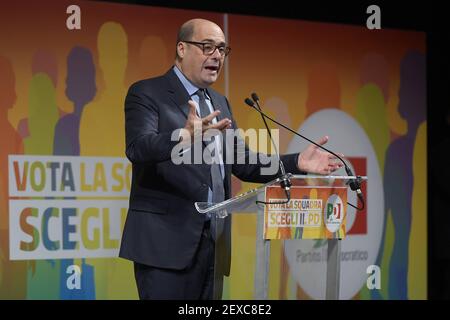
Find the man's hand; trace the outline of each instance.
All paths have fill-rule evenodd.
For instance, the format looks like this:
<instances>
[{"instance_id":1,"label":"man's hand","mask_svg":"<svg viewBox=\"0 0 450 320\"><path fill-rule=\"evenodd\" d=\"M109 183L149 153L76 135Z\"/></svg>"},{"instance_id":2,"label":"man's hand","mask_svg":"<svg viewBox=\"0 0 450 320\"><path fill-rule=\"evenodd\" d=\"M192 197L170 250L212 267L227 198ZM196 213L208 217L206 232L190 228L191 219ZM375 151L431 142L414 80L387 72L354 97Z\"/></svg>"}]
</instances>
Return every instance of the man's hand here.
<instances>
[{"instance_id":1,"label":"man's hand","mask_svg":"<svg viewBox=\"0 0 450 320\"><path fill-rule=\"evenodd\" d=\"M298 166L299 170L304 171L309 173L322 174L329 174L342 167L343 166L342 162L333 155L327 152L322 150L314 144L310 144L306 149L299 154L297 166ZM317 143L320 145L324 145L328 140L328 136L323 136ZM343 154L337 153L341 157L345 156Z\"/></svg>"},{"instance_id":2,"label":"man's hand","mask_svg":"<svg viewBox=\"0 0 450 320\"><path fill-rule=\"evenodd\" d=\"M223 119L214 124L211 121L221 113L217 110L205 117L201 118L197 115L195 102L189 99L188 103L190 108L187 120L184 129L182 129L180 135L184 143L192 143L196 139L202 139L204 132L210 129L216 129L221 131L225 129L231 128L232 121L227 118Z\"/></svg>"}]
</instances>

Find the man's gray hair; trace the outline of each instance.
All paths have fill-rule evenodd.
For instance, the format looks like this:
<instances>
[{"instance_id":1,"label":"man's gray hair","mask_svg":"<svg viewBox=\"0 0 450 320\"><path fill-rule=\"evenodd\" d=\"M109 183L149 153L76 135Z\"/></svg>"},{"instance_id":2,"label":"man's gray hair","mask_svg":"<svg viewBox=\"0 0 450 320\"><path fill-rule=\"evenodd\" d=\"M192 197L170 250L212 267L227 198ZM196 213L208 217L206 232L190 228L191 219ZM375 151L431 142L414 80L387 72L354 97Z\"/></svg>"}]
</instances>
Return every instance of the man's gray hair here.
<instances>
[{"instance_id":1,"label":"man's gray hair","mask_svg":"<svg viewBox=\"0 0 450 320\"><path fill-rule=\"evenodd\" d=\"M195 23L193 21L189 21L185 23L180 27L180 28L177 35L176 45L176 47L181 40L182 41L188 41L192 39L194 32L194 27ZM179 58L177 50L177 47L176 48L176 56L175 54L176 59L180 59Z\"/></svg>"}]
</instances>

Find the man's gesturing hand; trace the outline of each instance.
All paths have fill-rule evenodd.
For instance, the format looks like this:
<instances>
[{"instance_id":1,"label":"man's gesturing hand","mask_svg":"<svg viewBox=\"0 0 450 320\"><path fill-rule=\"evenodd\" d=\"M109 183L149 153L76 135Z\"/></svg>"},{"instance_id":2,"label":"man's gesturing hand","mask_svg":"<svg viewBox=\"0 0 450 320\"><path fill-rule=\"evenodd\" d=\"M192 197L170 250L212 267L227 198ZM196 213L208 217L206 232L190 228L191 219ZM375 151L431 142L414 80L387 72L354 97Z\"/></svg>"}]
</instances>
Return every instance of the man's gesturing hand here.
<instances>
[{"instance_id":1,"label":"man's gesturing hand","mask_svg":"<svg viewBox=\"0 0 450 320\"><path fill-rule=\"evenodd\" d=\"M306 149L299 154L298 161L297 165L300 170L310 173L323 174L329 174L342 167L343 165L341 161L333 155L327 152L322 150L317 146L311 143ZM324 145L328 140L328 136L323 136L317 143L320 145ZM341 158L345 155L337 153Z\"/></svg>"},{"instance_id":2,"label":"man's gesturing hand","mask_svg":"<svg viewBox=\"0 0 450 320\"><path fill-rule=\"evenodd\" d=\"M219 109L213 112L204 118L200 118L197 114L196 109L196 103L191 100L188 101L189 107L189 111L186 123L185 124L184 130L181 130L182 141L186 143L192 143L196 139L201 139L203 134L208 130L213 129L220 130L220 131L231 127L231 120L227 118L221 120L214 124L212 122L213 119L220 114Z\"/></svg>"}]
</instances>

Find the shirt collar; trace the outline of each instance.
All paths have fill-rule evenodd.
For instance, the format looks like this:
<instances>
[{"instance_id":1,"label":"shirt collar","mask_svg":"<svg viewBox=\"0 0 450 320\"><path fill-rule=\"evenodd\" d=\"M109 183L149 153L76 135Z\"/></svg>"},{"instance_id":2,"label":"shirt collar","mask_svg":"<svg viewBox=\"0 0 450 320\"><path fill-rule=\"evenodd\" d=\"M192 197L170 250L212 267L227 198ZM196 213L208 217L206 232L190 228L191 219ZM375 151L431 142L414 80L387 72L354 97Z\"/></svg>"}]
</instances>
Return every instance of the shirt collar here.
<instances>
[{"instance_id":1,"label":"shirt collar","mask_svg":"<svg viewBox=\"0 0 450 320\"><path fill-rule=\"evenodd\" d=\"M173 69L175 73L179 79L190 96L194 95L200 88L199 88L193 84L190 80L187 79L177 66L174 66ZM210 99L208 93L206 89L205 90L205 97L208 99Z\"/></svg>"}]
</instances>

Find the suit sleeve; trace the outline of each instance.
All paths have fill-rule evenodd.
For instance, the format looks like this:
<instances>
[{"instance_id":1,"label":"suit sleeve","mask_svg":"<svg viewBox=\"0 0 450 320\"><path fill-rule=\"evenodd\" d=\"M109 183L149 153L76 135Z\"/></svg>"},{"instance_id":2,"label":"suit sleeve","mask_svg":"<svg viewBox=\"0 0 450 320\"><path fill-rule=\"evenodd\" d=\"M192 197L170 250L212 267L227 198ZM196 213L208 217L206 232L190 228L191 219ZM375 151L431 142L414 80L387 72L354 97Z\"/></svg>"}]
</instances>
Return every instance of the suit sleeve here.
<instances>
[{"instance_id":1,"label":"suit sleeve","mask_svg":"<svg viewBox=\"0 0 450 320\"><path fill-rule=\"evenodd\" d=\"M126 157L133 163L155 163L165 161L170 159L172 149L179 142L171 140L172 133L168 132L160 133L158 128L159 116L159 108L149 93L149 90L144 90L144 84L141 82L137 82L130 87L125 100L125 120L126 142Z\"/></svg>"},{"instance_id":2,"label":"suit sleeve","mask_svg":"<svg viewBox=\"0 0 450 320\"><path fill-rule=\"evenodd\" d=\"M277 178L281 173L279 167L277 155L270 155L262 153L255 153L249 149L242 137L236 136L233 142L234 157L232 167L232 173L241 180L248 182L265 183ZM281 155L280 158L284 165L286 173L299 174L305 174L305 172L300 171L297 166L299 153L291 154ZM232 118L233 128L238 128L236 121ZM227 100L228 107L231 114L231 108ZM270 167L275 167L275 170L270 170Z\"/></svg>"}]
</instances>

